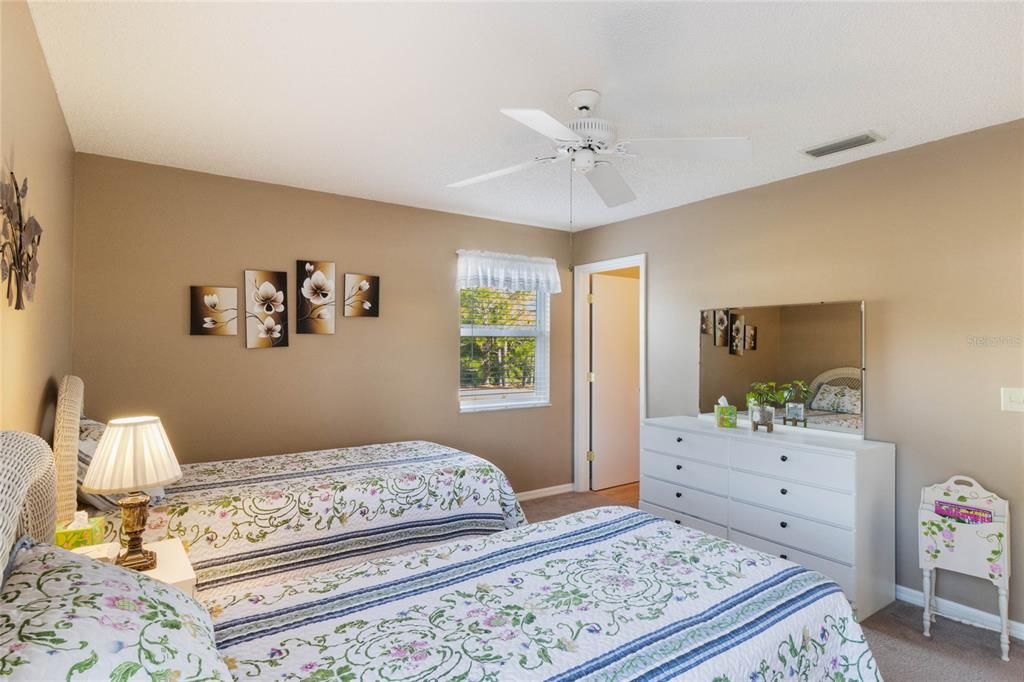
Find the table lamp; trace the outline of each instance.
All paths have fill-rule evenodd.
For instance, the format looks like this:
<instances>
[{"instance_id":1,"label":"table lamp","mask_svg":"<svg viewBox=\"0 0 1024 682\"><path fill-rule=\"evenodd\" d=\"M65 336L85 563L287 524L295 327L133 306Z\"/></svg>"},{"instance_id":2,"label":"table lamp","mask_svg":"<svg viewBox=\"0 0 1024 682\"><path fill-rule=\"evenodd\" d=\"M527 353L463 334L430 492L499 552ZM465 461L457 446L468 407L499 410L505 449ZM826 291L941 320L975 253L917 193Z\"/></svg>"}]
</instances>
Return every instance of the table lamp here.
<instances>
[{"instance_id":1,"label":"table lamp","mask_svg":"<svg viewBox=\"0 0 1024 682\"><path fill-rule=\"evenodd\" d=\"M169 484L182 478L181 469L159 418L152 416L113 419L107 425L98 444L81 487L84 492L100 494L130 493L118 501L122 514L122 530L128 537L127 549L115 559L117 565L141 571L156 568L156 553L143 548L142 535L146 527L150 496L140 491Z\"/></svg>"}]
</instances>

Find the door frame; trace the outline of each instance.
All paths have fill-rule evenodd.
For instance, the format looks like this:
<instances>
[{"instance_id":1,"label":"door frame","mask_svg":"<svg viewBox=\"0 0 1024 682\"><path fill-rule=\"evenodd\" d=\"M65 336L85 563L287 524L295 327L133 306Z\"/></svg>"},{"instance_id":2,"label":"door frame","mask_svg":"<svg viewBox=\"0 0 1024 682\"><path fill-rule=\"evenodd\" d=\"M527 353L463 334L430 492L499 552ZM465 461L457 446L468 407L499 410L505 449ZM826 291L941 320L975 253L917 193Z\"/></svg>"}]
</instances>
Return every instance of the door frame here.
<instances>
[{"instance_id":1,"label":"door frame","mask_svg":"<svg viewBox=\"0 0 1024 682\"><path fill-rule=\"evenodd\" d=\"M646 334L647 291L646 252L635 255L578 265L573 268L574 287L573 292L574 319L573 382L573 485L576 492L590 491L589 467L586 455L588 449L590 406L587 376L589 370L590 352L589 336L590 308L588 301L590 275L631 267L639 267L639 369L640 373L639 412L641 420L647 418L647 353Z\"/></svg>"}]
</instances>

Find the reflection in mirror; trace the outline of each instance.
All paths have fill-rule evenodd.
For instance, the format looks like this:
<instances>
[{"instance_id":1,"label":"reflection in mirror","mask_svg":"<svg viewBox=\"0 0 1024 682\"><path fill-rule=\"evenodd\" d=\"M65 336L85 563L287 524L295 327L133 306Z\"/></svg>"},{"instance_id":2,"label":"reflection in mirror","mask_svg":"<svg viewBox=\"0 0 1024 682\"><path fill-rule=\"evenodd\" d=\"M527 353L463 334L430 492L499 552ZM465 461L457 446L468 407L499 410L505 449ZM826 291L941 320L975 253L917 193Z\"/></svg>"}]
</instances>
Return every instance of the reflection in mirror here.
<instances>
[{"instance_id":1,"label":"reflection in mirror","mask_svg":"<svg viewBox=\"0 0 1024 682\"><path fill-rule=\"evenodd\" d=\"M737 407L741 422L748 417L747 395L753 384L774 384L775 423L781 425L788 412L789 423L812 428L863 435L863 307L861 301L704 310L700 316L700 380L699 405L701 413L710 413L721 396Z\"/></svg>"}]
</instances>

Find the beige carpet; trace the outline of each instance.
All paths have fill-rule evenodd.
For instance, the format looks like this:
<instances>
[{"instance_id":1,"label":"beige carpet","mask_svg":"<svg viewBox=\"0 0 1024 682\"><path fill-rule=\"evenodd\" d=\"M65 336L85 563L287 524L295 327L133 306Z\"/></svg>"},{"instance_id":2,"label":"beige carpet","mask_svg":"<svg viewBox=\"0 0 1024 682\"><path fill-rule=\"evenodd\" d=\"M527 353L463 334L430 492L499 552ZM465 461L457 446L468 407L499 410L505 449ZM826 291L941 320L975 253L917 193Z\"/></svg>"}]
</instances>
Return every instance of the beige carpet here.
<instances>
[{"instance_id":1,"label":"beige carpet","mask_svg":"<svg viewBox=\"0 0 1024 682\"><path fill-rule=\"evenodd\" d=\"M922 609L903 602L895 602L868 619L863 625L883 678L891 682L1024 682L1024 642L1012 640L1009 663L1001 662L997 633L968 626L941 618L932 626L932 639L925 639L921 633ZM521 503L529 521L540 521L581 510L608 504L608 499L594 493L568 493Z\"/></svg>"}]
</instances>

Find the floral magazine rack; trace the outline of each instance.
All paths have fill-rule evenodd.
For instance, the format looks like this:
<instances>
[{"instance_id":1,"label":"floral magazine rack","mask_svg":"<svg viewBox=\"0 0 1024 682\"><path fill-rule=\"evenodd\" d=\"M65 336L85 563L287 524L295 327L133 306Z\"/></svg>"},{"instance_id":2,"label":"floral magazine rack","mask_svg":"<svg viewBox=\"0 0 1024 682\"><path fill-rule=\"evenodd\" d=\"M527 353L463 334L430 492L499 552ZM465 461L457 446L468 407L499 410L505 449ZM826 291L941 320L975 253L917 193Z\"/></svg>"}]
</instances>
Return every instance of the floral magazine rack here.
<instances>
[{"instance_id":1,"label":"floral magazine rack","mask_svg":"<svg viewBox=\"0 0 1024 682\"><path fill-rule=\"evenodd\" d=\"M936 614L935 597L936 569L948 570L987 579L997 588L1001 623L1000 640L1003 661L1009 661L1008 585L1010 573L1009 502L986 490L975 480L967 476L957 475L942 483L923 488L919 513L919 560L923 575L924 609L923 621L924 635L930 638L930 627Z\"/></svg>"}]
</instances>

